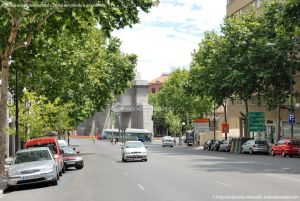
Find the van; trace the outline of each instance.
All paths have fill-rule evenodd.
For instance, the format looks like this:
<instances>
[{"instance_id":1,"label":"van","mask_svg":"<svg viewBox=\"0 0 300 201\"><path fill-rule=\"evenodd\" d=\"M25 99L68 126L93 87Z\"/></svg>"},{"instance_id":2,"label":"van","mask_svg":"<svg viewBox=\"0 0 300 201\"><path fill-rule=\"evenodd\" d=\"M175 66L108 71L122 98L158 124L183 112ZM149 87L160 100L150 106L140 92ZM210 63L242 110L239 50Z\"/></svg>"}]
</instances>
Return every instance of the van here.
<instances>
[{"instance_id":1,"label":"van","mask_svg":"<svg viewBox=\"0 0 300 201\"><path fill-rule=\"evenodd\" d=\"M43 137L41 138L36 138L27 140L27 141L25 144L25 149L29 148L38 147L47 147L51 150L54 155L55 160L58 167L59 174L61 177L63 172L64 173L65 171L63 159L62 154L63 151L61 150L56 137Z\"/></svg>"}]
</instances>

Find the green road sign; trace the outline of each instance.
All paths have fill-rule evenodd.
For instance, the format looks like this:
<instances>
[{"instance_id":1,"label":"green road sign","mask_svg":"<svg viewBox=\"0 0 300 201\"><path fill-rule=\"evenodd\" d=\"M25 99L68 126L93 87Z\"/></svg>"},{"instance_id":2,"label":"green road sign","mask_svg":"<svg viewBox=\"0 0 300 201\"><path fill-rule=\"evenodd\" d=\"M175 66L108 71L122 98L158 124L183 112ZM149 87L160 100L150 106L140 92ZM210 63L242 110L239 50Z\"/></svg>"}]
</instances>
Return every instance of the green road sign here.
<instances>
[{"instance_id":1,"label":"green road sign","mask_svg":"<svg viewBox=\"0 0 300 201\"><path fill-rule=\"evenodd\" d=\"M250 132L264 132L266 128L265 127L265 113L263 112L249 112L248 115L248 127Z\"/></svg>"}]
</instances>

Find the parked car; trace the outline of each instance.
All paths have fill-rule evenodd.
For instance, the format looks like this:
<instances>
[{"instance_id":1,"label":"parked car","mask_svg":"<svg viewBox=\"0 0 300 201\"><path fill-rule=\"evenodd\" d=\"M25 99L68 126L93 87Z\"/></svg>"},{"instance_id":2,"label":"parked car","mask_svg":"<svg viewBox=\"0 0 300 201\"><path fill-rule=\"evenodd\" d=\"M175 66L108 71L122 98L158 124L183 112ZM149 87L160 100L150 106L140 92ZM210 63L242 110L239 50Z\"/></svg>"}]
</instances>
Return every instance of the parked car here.
<instances>
[{"instance_id":1,"label":"parked car","mask_svg":"<svg viewBox=\"0 0 300 201\"><path fill-rule=\"evenodd\" d=\"M268 154L269 152L269 147L267 141L263 140L248 140L242 145L241 150L242 153L247 153L251 154L256 153L263 153Z\"/></svg>"},{"instance_id":2,"label":"parked car","mask_svg":"<svg viewBox=\"0 0 300 201\"><path fill-rule=\"evenodd\" d=\"M174 147L175 143L175 139L172 137L167 137L169 138L164 138L162 142L162 147L168 146L173 147Z\"/></svg>"},{"instance_id":3,"label":"parked car","mask_svg":"<svg viewBox=\"0 0 300 201\"><path fill-rule=\"evenodd\" d=\"M220 144L219 151L226 151L227 152L231 150L231 141L227 140L224 140L222 144Z\"/></svg>"},{"instance_id":4,"label":"parked car","mask_svg":"<svg viewBox=\"0 0 300 201\"><path fill-rule=\"evenodd\" d=\"M122 161L125 162L129 160L138 160L147 161L147 148L142 142L138 141L126 141L124 146L120 147L122 148L121 156L122 154Z\"/></svg>"},{"instance_id":5,"label":"parked car","mask_svg":"<svg viewBox=\"0 0 300 201\"><path fill-rule=\"evenodd\" d=\"M52 185L57 185L57 181L59 180L58 169L53 155L49 148L45 147L36 148L24 149L17 152L14 158L9 165L10 165L8 169L7 176L7 182L8 188L23 185L37 183L48 182L54 184Z\"/></svg>"},{"instance_id":6,"label":"parked car","mask_svg":"<svg viewBox=\"0 0 300 201\"><path fill-rule=\"evenodd\" d=\"M272 145L271 154L273 156L277 155L281 155L284 157L288 155L291 157L299 155L300 149L300 140L290 139L280 139L273 147Z\"/></svg>"},{"instance_id":7,"label":"parked car","mask_svg":"<svg viewBox=\"0 0 300 201\"><path fill-rule=\"evenodd\" d=\"M64 166L67 170L70 167L75 167L77 169L81 169L85 166L84 165L83 157L81 156L79 151L75 151L75 148L73 148L69 146L62 146L61 148L63 151L63 156Z\"/></svg>"},{"instance_id":8,"label":"parked car","mask_svg":"<svg viewBox=\"0 0 300 201\"><path fill-rule=\"evenodd\" d=\"M216 140L211 146L211 150L216 151L218 151L220 147L220 146L223 142L223 140Z\"/></svg>"},{"instance_id":9,"label":"parked car","mask_svg":"<svg viewBox=\"0 0 300 201\"><path fill-rule=\"evenodd\" d=\"M27 141L25 144L25 148L40 147L47 147L53 152L58 168L60 177L65 171L64 164L62 156L62 152L58 143L58 141L56 137L43 137L41 138L36 138L28 140Z\"/></svg>"},{"instance_id":10,"label":"parked car","mask_svg":"<svg viewBox=\"0 0 300 201\"><path fill-rule=\"evenodd\" d=\"M214 140L210 140L212 139L208 140L204 143L203 147L204 149L205 150L211 150L211 145L216 141Z\"/></svg>"}]
</instances>

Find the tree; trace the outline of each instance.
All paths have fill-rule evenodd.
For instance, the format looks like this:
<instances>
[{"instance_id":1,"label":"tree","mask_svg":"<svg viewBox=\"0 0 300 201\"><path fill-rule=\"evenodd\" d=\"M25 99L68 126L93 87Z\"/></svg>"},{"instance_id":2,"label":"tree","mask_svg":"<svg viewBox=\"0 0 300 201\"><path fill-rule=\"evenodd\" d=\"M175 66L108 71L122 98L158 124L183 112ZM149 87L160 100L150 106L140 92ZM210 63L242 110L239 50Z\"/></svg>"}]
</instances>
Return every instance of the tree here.
<instances>
[{"instance_id":1,"label":"tree","mask_svg":"<svg viewBox=\"0 0 300 201\"><path fill-rule=\"evenodd\" d=\"M41 31L42 27L49 35L57 34L58 28L64 26L72 30L76 31L78 26L78 18L86 19L86 21L96 21L107 34L115 28L120 28L140 22L139 21L138 13L141 11L148 12L151 7L155 5L157 1L146 0L142 1L121 1L117 0L100 2L95 0L81 1L82 5L88 3L91 5L73 8L67 5L69 3L73 3L73 1L65 1L57 0L53 1L43 0L24 0L22 6L16 6L12 3L7 1L0 1L0 22L1 26L0 31L0 54L2 70L1 96L0 107L0 175L4 175L4 161L6 142L5 140L6 136L5 128L7 119L6 109L7 111L7 96L9 73L9 60L16 50L29 46L36 34ZM38 4L49 4L49 7L34 6ZM97 6L92 6L91 4L95 4ZM59 4L61 6L55 6Z\"/></svg>"},{"instance_id":2,"label":"tree","mask_svg":"<svg viewBox=\"0 0 300 201\"><path fill-rule=\"evenodd\" d=\"M190 86L192 93L199 96L203 96L210 97L215 107L223 106L225 115L225 123L227 123L226 100L228 98L233 94L234 90L232 86L231 80L226 76L231 73L227 71L230 67L228 61L230 57L229 56L226 47L226 42L225 37L219 35L214 32L206 32L203 39L200 43L198 50L193 52L193 60L191 66L189 78L190 80ZM227 134L225 134L225 139L227 138Z\"/></svg>"},{"instance_id":3,"label":"tree","mask_svg":"<svg viewBox=\"0 0 300 201\"><path fill-rule=\"evenodd\" d=\"M162 112L165 119L167 114L169 118L169 126L174 126L174 128L169 128L172 130L177 130L177 123L178 116L182 122L186 122L187 127L191 127L189 126L190 118L195 117L201 116L210 110L211 105L208 99L205 97L196 96L190 93L188 89L188 81L189 75L188 70L182 69L174 69L171 75L157 95L157 104ZM179 142L181 143L181 132L180 134ZM156 109L154 107L154 112ZM170 122L175 122L174 124Z\"/></svg>"}]
</instances>

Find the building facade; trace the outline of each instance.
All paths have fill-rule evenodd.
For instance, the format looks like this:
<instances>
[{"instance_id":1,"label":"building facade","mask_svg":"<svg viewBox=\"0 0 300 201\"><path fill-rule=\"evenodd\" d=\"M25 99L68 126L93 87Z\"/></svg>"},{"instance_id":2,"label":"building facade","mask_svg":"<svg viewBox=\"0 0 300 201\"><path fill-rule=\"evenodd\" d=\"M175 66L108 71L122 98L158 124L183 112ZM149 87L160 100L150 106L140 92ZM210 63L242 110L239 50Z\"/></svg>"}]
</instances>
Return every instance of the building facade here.
<instances>
[{"instance_id":1,"label":"building facade","mask_svg":"<svg viewBox=\"0 0 300 201\"><path fill-rule=\"evenodd\" d=\"M161 76L149 82L148 93L155 93L159 92L162 86L166 81L169 78L170 74L168 73L163 73Z\"/></svg>"},{"instance_id":2,"label":"building facade","mask_svg":"<svg viewBox=\"0 0 300 201\"><path fill-rule=\"evenodd\" d=\"M262 133L251 133L250 136L258 136L266 139L274 143L274 137L276 132L276 125L278 121L281 126L281 130L280 135L283 137L291 137L291 126L288 122L291 107L295 108L294 109L294 113L296 117L296 123L293 127L294 135L295 138L300 138L300 122L298 117L300 117L300 109L294 106L299 105L300 101L300 75L298 71L296 74L291 76L295 84L294 84L292 88L293 94L293 99L292 103L288 98L281 111L281 120L277 120L278 114L277 110L269 110L264 104L258 105L258 101L255 95L252 96L251 100L249 100L249 112L265 112L265 118L266 132ZM230 131L232 135L237 136L243 136L243 116L246 112L245 105L243 101L236 97L233 97L227 101L227 108L228 122L230 125ZM227 0L226 14L228 18L229 17L246 13L250 8L255 8L260 15L263 11L263 0Z\"/></svg>"},{"instance_id":3,"label":"building facade","mask_svg":"<svg viewBox=\"0 0 300 201\"><path fill-rule=\"evenodd\" d=\"M117 97L115 102L110 105L107 109L101 112L96 113L93 117L87 119L78 126L76 130L77 134L82 135L86 135L91 136L96 135L102 133L102 129L118 128L123 129L130 128L141 129L145 129L153 133L153 123L152 119L153 111L153 106L148 104L148 81L144 80L137 79L133 81L133 86L125 91L121 96Z\"/></svg>"}]
</instances>

